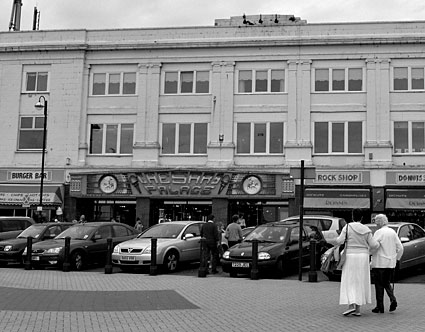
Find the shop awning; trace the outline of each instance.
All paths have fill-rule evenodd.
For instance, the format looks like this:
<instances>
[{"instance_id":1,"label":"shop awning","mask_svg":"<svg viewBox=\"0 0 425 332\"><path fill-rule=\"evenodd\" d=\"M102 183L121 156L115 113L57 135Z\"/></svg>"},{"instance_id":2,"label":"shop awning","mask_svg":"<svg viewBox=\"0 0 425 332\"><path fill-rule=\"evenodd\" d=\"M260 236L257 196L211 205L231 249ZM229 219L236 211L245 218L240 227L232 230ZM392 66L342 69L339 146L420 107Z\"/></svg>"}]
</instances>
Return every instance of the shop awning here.
<instances>
[{"instance_id":1,"label":"shop awning","mask_svg":"<svg viewBox=\"0 0 425 332\"><path fill-rule=\"evenodd\" d=\"M34 205L38 205L40 201L40 185L6 184L0 184L0 205L21 205L25 206ZM62 185L43 185L43 205L58 205L62 204L63 200L63 190L64 190Z\"/></svg>"},{"instance_id":2,"label":"shop awning","mask_svg":"<svg viewBox=\"0 0 425 332\"><path fill-rule=\"evenodd\" d=\"M304 208L329 209L351 209L355 208L366 209L370 208L370 189L349 189L347 188L341 189L311 188L306 188L304 194Z\"/></svg>"},{"instance_id":3,"label":"shop awning","mask_svg":"<svg viewBox=\"0 0 425 332\"><path fill-rule=\"evenodd\" d=\"M425 210L425 189L386 189L386 209L406 209Z\"/></svg>"}]
</instances>

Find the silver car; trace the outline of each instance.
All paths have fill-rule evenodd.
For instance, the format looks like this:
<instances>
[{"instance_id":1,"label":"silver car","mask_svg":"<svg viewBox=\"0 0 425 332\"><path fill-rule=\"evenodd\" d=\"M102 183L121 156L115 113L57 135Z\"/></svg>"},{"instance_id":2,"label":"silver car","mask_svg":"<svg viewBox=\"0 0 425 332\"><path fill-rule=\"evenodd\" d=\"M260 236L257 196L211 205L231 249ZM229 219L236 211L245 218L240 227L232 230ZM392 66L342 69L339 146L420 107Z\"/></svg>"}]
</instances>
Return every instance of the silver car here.
<instances>
[{"instance_id":1,"label":"silver car","mask_svg":"<svg viewBox=\"0 0 425 332\"><path fill-rule=\"evenodd\" d=\"M112 258L112 263L120 268L124 271L128 271L137 267L148 266L151 264L151 248L152 238L157 238L157 253L156 262L158 266L162 266L166 272L173 272L177 270L181 262L195 262L200 260L200 237L201 227L204 222L200 221L174 221L157 224L151 227L134 239L123 242L114 247Z\"/></svg>"}]
</instances>

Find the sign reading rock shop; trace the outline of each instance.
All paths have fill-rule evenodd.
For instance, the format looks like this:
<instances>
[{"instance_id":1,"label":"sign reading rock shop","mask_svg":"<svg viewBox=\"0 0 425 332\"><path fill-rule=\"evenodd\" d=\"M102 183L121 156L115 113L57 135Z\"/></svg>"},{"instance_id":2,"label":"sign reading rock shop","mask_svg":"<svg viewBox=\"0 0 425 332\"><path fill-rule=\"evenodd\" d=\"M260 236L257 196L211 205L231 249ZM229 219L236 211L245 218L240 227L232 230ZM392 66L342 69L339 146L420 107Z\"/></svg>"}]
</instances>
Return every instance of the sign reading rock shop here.
<instances>
[{"instance_id":1,"label":"sign reading rock shop","mask_svg":"<svg viewBox=\"0 0 425 332\"><path fill-rule=\"evenodd\" d=\"M340 171L324 171L326 172L316 170L316 177L314 181L315 184L359 184L363 183L362 172Z\"/></svg>"}]
</instances>

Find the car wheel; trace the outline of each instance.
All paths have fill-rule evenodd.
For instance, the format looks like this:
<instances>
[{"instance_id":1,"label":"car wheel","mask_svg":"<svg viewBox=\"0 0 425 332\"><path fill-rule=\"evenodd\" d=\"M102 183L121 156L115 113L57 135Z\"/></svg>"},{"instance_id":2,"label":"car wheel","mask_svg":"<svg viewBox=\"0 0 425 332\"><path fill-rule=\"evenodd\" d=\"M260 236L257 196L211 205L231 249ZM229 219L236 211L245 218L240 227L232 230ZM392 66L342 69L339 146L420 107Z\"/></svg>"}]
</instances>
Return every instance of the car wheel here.
<instances>
[{"instance_id":1,"label":"car wheel","mask_svg":"<svg viewBox=\"0 0 425 332\"><path fill-rule=\"evenodd\" d=\"M233 278L237 277L237 272L232 269L231 269L229 273L231 275L229 276Z\"/></svg>"},{"instance_id":2,"label":"car wheel","mask_svg":"<svg viewBox=\"0 0 425 332\"><path fill-rule=\"evenodd\" d=\"M74 270L79 271L83 270L85 266L85 256L82 251L77 251L71 254L71 265Z\"/></svg>"},{"instance_id":3,"label":"car wheel","mask_svg":"<svg viewBox=\"0 0 425 332\"><path fill-rule=\"evenodd\" d=\"M178 267L179 259L178 253L174 250L172 250L166 253L163 264L164 269L167 273L171 273L176 271Z\"/></svg>"}]
</instances>

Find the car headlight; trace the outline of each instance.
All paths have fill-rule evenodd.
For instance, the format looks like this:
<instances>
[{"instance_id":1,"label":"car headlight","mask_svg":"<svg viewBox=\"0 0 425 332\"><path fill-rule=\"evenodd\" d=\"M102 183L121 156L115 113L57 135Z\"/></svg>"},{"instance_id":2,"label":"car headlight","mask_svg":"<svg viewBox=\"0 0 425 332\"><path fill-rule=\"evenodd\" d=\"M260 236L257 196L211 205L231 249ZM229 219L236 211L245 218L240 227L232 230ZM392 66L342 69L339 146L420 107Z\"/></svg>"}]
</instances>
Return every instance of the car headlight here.
<instances>
[{"instance_id":1,"label":"car headlight","mask_svg":"<svg viewBox=\"0 0 425 332\"><path fill-rule=\"evenodd\" d=\"M258 260L268 260L272 257L271 256L269 253L265 252L259 252L258 255Z\"/></svg>"},{"instance_id":2,"label":"car headlight","mask_svg":"<svg viewBox=\"0 0 425 332\"><path fill-rule=\"evenodd\" d=\"M151 246L146 247L143 251L143 254L151 254Z\"/></svg>"},{"instance_id":3,"label":"car headlight","mask_svg":"<svg viewBox=\"0 0 425 332\"><path fill-rule=\"evenodd\" d=\"M115 253L119 253L119 246L118 245L114 247L113 252Z\"/></svg>"},{"instance_id":4,"label":"car headlight","mask_svg":"<svg viewBox=\"0 0 425 332\"><path fill-rule=\"evenodd\" d=\"M11 251L13 247L12 245L7 245L4 247L4 251Z\"/></svg>"},{"instance_id":5,"label":"car headlight","mask_svg":"<svg viewBox=\"0 0 425 332\"><path fill-rule=\"evenodd\" d=\"M230 257L230 251L226 251L223 255L222 257L225 259L229 259Z\"/></svg>"},{"instance_id":6,"label":"car headlight","mask_svg":"<svg viewBox=\"0 0 425 332\"><path fill-rule=\"evenodd\" d=\"M59 254L63 247L58 247L54 248L51 248L46 251L47 254Z\"/></svg>"}]
</instances>

